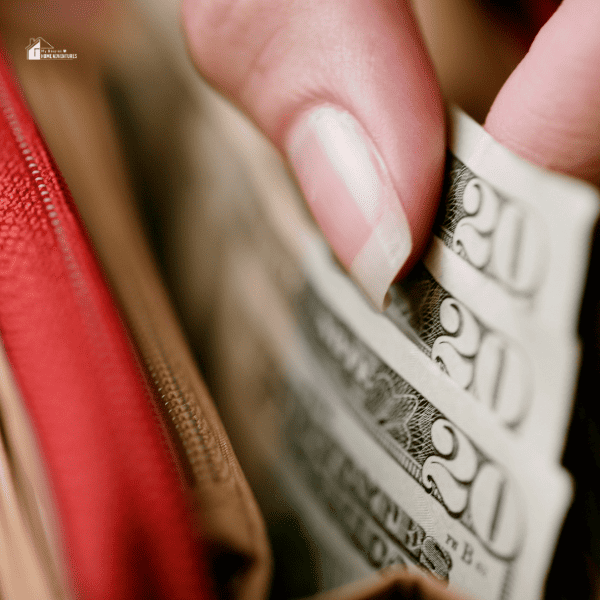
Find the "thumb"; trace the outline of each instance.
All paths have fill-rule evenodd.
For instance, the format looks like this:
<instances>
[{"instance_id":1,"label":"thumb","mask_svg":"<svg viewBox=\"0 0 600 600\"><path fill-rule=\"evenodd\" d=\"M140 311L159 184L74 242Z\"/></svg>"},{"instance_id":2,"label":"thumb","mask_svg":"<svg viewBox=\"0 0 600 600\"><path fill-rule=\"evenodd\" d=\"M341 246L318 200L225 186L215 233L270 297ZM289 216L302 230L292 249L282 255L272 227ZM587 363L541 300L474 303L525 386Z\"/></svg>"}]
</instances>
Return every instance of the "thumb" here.
<instances>
[{"instance_id":1,"label":"thumb","mask_svg":"<svg viewBox=\"0 0 600 600\"><path fill-rule=\"evenodd\" d=\"M242 108L262 129L280 151L287 156L314 216L341 262L377 308L384 308L389 287L396 277L405 273L425 246L436 209L442 177L445 144L443 104L433 70L407 1L387 0L301 0L183 0L183 22L191 55L201 74Z\"/></svg>"}]
</instances>

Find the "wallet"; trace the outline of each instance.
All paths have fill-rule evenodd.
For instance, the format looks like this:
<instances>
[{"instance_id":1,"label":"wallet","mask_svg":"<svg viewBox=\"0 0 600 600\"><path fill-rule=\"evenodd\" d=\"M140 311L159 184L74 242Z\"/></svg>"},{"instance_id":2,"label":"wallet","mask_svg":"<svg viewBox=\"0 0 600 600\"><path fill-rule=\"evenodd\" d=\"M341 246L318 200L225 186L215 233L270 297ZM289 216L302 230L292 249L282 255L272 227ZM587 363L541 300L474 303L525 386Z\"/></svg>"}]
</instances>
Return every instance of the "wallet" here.
<instances>
[{"instance_id":1,"label":"wallet","mask_svg":"<svg viewBox=\"0 0 600 600\"><path fill-rule=\"evenodd\" d=\"M3 349L0 355L0 421L2 437L2 503L0 511L0 596L25 600L74 598L124 600L148 598L176 600L209 599L264 600L269 597L273 558L263 518L173 310L130 196L125 192L117 149L107 153L112 159L96 159L93 140L72 160L83 166L84 180L73 180L78 192L73 200L10 68L5 54L0 67L0 331ZM385 598L439 600L453 598L439 583L390 567L367 579L318 595L321 600L372 600ZM111 128L99 108L93 128L102 132ZM94 180L102 194L85 193L86 180ZM66 128L59 133L66 139L73 133Z\"/></svg>"}]
</instances>

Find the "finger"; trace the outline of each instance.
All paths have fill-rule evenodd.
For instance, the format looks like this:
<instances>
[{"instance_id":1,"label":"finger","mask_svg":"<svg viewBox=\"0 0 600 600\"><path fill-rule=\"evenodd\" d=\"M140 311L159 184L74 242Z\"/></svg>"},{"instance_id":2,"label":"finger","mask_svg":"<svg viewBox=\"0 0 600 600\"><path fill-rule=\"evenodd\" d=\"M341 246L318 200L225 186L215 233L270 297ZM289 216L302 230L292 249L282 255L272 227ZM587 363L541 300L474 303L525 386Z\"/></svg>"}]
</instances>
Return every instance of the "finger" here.
<instances>
[{"instance_id":1,"label":"finger","mask_svg":"<svg viewBox=\"0 0 600 600\"><path fill-rule=\"evenodd\" d=\"M485 127L498 141L534 163L596 183L600 182L600 2L596 0L565 0L554 15L540 31L528 53L503 86L487 116Z\"/></svg>"},{"instance_id":2,"label":"finger","mask_svg":"<svg viewBox=\"0 0 600 600\"><path fill-rule=\"evenodd\" d=\"M400 271L405 272L421 251L428 237L439 194L444 156L443 108L434 74L407 3L394 0L297 0L183 0L183 21L192 57L201 73L245 111L289 159L312 212L338 257L377 307L382 308L389 286Z\"/></svg>"}]
</instances>

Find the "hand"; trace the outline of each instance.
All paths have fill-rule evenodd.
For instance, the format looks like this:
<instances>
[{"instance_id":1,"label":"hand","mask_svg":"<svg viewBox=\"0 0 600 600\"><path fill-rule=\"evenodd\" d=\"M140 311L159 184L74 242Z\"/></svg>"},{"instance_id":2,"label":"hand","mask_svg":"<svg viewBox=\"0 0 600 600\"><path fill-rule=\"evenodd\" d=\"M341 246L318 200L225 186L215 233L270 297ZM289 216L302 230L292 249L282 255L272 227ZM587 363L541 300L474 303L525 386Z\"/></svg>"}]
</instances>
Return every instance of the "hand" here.
<instances>
[{"instance_id":1,"label":"hand","mask_svg":"<svg viewBox=\"0 0 600 600\"><path fill-rule=\"evenodd\" d=\"M600 3L594 0L565 0L538 34L528 53L503 86L487 116L485 127L492 136L504 145L533 163L589 181L597 186L600 182Z\"/></svg>"},{"instance_id":2,"label":"hand","mask_svg":"<svg viewBox=\"0 0 600 600\"><path fill-rule=\"evenodd\" d=\"M440 192L445 146L443 102L435 74L407 0L184 0L183 20L192 57L203 76L241 107L289 159L312 212L341 262L379 308L383 307L390 283L410 269L427 243ZM533 162L596 182L600 175L600 3L596 0L565 0L538 36L530 51L502 88L487 117L486 128L497 140Z\"/></svg>"}]
</instances>

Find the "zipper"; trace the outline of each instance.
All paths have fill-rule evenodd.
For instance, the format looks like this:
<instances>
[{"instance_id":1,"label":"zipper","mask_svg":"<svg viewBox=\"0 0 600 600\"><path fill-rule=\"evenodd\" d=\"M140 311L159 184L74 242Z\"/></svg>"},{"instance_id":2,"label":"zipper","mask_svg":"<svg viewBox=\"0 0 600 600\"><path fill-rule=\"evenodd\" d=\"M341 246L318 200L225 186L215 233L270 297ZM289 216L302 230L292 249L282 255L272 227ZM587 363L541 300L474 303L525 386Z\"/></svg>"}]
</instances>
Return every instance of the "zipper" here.
<instances>
[{"instance_id":1,"label":"zipper","mask_svg":"<svg viewBox=\"0 0 600 600\"><path fill-rule=\"evenodd\" d=\"M0 102L6 126L0 129L0 329L13 371L40 442L55 495L67 552L71 560L71 581L84 598L134 599L152 592L166 598L188 600L207 597L210 588L205 567L197 551L185 499L153 413L133 352L66 187L3 63L0 67ZM198 448L207 441L196 433Z\"/></svg>"},{"instance_id":2,"label":"zipper","mask_svg":"<svg viewBox=\"0 0 600 600\"><path fill-rule=\"evenodd\" d=\"M163 413L168 420L174 436L180 464L191 486L209 481L221 484L231 477L228 457L228 441L211 427L206 419L196 407L198 402L182 369L174 365L151 320L147 305L143 301L134 315L130 315L129 324L150 379L153 383L157 400L163 405Z\"/></svg>"},{"instance_id":3,"label":"zipper","mask_svg":"<svg viewBox=\"0 0 600 600\"><path fill-rule=\"evenodd\" d=\"M221 481L227 478L228 474L227 462L222 455L223 450L228 451L227 443L224 439L215 440L214 434L204 418L191 408L190 403L181 388L189 389L181 375L176 377L159 338L148 320L142 324L138 324L136 339L140 342L145 341L142 352L148 373L178 435L194 478L200 482L208 475L213 481ZM90 292L67 239L46 184L22 131L3 84L0 88L0 101L1 107L36 184L58 241L71 279L74 292L80 300L80 307L86 314L85 322L88 327L88 333L95 342L97 351L101 351L100 343L96 334L102 325L97 322L96 314L89 309Z\"/></svg>"}]
</instances>

